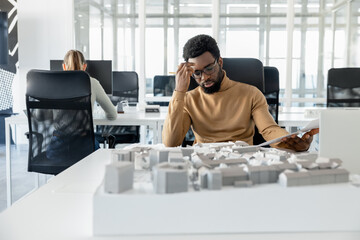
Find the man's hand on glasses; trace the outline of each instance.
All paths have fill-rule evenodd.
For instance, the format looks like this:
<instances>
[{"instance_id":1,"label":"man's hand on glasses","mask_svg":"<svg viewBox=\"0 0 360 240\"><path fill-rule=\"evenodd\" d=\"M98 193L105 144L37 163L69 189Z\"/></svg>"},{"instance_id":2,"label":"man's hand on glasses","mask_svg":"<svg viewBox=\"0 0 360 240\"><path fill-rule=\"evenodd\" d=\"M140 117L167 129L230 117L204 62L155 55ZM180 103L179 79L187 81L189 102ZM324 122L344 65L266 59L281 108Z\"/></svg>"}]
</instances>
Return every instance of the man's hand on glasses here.
<instances>
[{"instance_id":1,"label":"man's hand on glasses","mask_svg":"<svg viewBox=\"0 0 360 240\"><path fill-rule=\"evenodd\" d=\"M181 92L185 92L188 90L190 82L190 78L193 73L194 73L194 69L191 66L195 65L193 64L195 63L186 62L179 64L176 74L176 85L175 90Z\"/></svg>"}]
</instances>

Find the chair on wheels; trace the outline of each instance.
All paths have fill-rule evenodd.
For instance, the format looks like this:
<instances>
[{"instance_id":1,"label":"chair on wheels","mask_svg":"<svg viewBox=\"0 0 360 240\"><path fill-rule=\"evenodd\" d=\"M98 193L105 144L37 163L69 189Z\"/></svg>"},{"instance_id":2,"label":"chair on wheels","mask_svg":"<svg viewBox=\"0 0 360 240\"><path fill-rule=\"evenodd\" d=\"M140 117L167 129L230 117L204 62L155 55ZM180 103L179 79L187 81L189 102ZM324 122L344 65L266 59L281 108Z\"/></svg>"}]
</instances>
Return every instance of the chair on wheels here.
<instances>
[{"instance_id":1,"label":"chair on wheels","mask_svg":"<svg viewBox=\"0 0 360 240\"><path fill-rule=\"evenodd\" d=\"M327 107L360 107L360 68L333 68L328 71L327 96Z\"/></svg>"},{"instance_id":2,"label":"chair on wheels","mask_svg":"<svg viewBox=\"0 0 360 240\"><path fill-rule=\"evenodd\" d=\"M135 106L138 101L138 94L139 90L138 81L138 76L136 72L132 71L113 71L113 93L110 99L114 105L124 100L128 101L130 106ZM122 143L138 143L140 140L140 130L139 126L106 126L100 125L96 127L96 138L99 143L103 143L107 142L109 144L109 148L114 148L115 144Z\"/></svg>"},{"instance_id":3,"label":"chair on wheels","mask_svg":"<svg viewBox=\"0 0 360 240\"><path fill-rule=\"evenodd\" d=\"M91 92L89 75L83 71L52 71L32 70L27 73L27 80L26 103L29 129L28 136L29 140L28 171L55 175L60 173L91 153L95 150L94 141L94 134L91 101Z\"/></svg>"}]
</instances>

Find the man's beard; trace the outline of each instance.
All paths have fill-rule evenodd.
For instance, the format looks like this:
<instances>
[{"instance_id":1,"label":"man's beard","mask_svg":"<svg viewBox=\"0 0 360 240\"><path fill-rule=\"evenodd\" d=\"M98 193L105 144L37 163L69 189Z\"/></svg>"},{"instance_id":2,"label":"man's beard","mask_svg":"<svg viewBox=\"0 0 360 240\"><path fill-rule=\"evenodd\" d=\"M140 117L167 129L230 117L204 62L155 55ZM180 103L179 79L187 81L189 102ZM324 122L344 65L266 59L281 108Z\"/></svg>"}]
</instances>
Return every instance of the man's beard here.
<instances>
[{"instance_id":1,"label":"man's beard","mask_svg":"<svg viewBox=\"0 0 360 240\"><path fill-rule=\"evenodd\" d=\"M222 72L221 69L217 75L217 80L216 82L211 80L209 80L215 83L213 85L209 87L205 87L203 82L201 85L200 85L204 91L204 92L208 94L212 94L219 91L220 90L221 84L223 77L221 73Z\"/></svg>"}]
</instances>

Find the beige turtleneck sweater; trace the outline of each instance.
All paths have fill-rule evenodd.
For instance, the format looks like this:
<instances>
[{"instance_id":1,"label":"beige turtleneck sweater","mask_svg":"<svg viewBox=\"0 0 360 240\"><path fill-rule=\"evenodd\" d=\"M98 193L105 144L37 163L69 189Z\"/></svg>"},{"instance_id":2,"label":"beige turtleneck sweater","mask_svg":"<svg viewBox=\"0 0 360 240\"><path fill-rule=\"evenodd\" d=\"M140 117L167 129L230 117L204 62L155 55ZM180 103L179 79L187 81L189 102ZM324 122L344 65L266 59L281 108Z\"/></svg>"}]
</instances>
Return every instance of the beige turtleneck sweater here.
<instances>
[{"instance_id":1,"label":"beige turtleneck sweater","mask_svg":"<svg viewBox=\"0 0 360 240\"><path fill-rule=\"evenodd\" d=\"M164 124L162 135L163 142L167 147L180 146L190 126L195 134L195 143L227 142L228 141L244 141L251 145L253 145L254 123L266 141L286 135L287 131L279 127L273 119L268 110L268 106L265 97L256 87L243 83L232 81L225 74L219 91L212 94L206 94L200 86L195 89L186 93L175 91L169 104L168 114Z\"/></svg>"}]
</instances>

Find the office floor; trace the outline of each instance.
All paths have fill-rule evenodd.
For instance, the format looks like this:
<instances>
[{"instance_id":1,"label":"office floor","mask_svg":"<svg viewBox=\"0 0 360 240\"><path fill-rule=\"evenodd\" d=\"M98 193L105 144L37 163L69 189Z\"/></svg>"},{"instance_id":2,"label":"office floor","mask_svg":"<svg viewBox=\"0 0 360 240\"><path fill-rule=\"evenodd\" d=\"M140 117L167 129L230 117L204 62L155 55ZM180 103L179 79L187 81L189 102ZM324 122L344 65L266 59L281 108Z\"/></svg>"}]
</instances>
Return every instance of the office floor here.
<instances>
[{"instance_id":1,"label":"office floor","mask_svg":"<svg viewBox=\"0 0 360 240\"><path fill-rule=\"evenodd\" d=\"M27 172L27 164L28 144L20 144L16 146L14 145L11 146L12 167L13 189L13 200L15 201L22 197L33 189L35 185L35 178L34 173ZM5 144L0 144L0 212L6 209L6 167L5 148Z\"/></svg>"}]
</instances>

